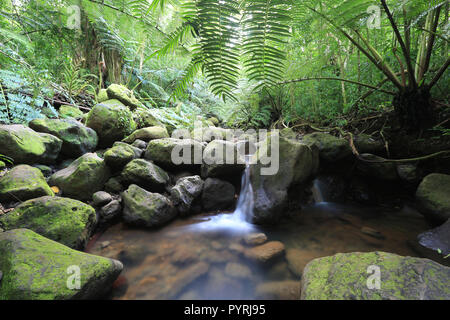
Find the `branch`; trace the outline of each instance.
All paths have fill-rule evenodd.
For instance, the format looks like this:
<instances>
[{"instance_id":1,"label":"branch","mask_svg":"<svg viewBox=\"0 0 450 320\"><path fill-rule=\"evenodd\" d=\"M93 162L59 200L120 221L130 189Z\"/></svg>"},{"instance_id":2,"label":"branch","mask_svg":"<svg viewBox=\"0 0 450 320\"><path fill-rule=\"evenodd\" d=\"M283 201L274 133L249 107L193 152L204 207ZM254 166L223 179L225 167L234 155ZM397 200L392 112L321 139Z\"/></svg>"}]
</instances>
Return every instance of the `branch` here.
<instances>
[{"instance_id":1,"label":"branch","mask_svg":"<svg viewBox=\"0 0 450 320\"><path fill-rule=\"evenodd\" d=\"M373 160L369 160L365 159L361 156L358 157L359 160L370 163L382 163L391 162L398 163L413 162L430 159L441 155L448 154L450 153L450 150L445 150L447 151L442 151L438 152L428 155L414 158L406 159L387 159Z\"/></svg>"},{"instance_id":2,"label":"branch","mask_svg":"<svg viewBox=\"0 0 450 320\"><path fill-rule=\"evenodd\" d=\"M277 83L278 85L282 85L292 83L307 81L316 80L330 80L346 82L358 85L376 90L391 95L396 95L396 93L394 92L381 89L378 87L367 84L361 83L357 81L350 80L341 78L329 77L310 77L306 78L302 78L300 79L289 80Z\"/></svg>"},{"instance_id":3,"label":"branch","mask_svg":"<svg viewBox=\"0 0 450 320\"><path fill-rule=\"evenodd\" d=\"M407 48L400 33L391 13L387 5L385 0L380 0L383 7L388 17L395 34L397 39L398 40L403 52L406 62L410 80L413 87L413 88L417 88L417 84L416 80L414 76L414 69L411 62L411 58Z\"/></svg>"},{"instance_id":4,"label":"branch","mask_svg":"<svg viewBox=\"0 0 450 320\"><path fill-rule=\"evenodd\" d=\"M450 64L450 58L448 58L444 64L443 64L434 77L429 84L429 89L430 89L437 83L440 78L444 73L449 66Z\"/></svg>"}]
</instances>

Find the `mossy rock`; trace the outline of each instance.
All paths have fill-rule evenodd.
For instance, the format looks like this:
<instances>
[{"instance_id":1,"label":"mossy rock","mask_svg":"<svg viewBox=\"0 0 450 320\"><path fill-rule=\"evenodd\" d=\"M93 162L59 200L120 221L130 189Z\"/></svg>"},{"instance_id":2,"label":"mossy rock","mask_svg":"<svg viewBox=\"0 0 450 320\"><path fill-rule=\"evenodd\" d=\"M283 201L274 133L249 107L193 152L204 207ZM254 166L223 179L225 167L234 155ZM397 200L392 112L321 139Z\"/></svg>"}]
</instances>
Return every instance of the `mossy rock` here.
<instances>
[{"instance_id":1,"label":"mossy rock","mask_svg":"<svg viewBox=\"0 0 450 320\"><path fill-rule=\"evenodd\" d=\"M450 175L434 173L425 177L419 186L416 192L416 198L418 202L420 212L431 219L437 222L443 223L449 219L450 219Z\"/></svg>"},{"instance_id":2,"label":"mossy rock","mask_svg":"<svg viewBox=\"0 0 450 320\"><path fill-rule=\"evenodd\" d=\"M172 203L169 199L162 195L157 193L151 193L143 189L136 185L131 185L126 191L121 194L122 196L124 208L123 209L123 214L124 220L127 224L139 227L146 227L150 228L162 226L176 217L177 212Z\"/></svg>"},{"instance_id":3,"label":"mossy rock","mask_svg":"<svg viewBox=\"0 0 450 320\"><path fill-rule=\"evenodd\" d=\"M123 269L123 265L119 261L92 255L71 249L61 244L46 238L28 229L17 229L0 233L0 269L3 273L3 277L0 283L0 300L54 300L77 299L99 299L108 291ZM80 270L80 289L73 289L68 285L75 275L73 271Z\"/></svg>"},{"instance_id":4,"label":"mossy rock","mask_svg":"<svg viewBox=\"0 0 450 320\"><path fill-rule=\"evenodd\" d=\"M191 138L197 141L206 142L210 142L214 140L227 140L227 135L229 135L232 139L233 135L232 130L211 126L209 127L203 128L195 128L191 133Z\"/></svg>"},{"instance_id":5,"label":"mossy rock","mask_svg":"<svg viewBox=\"0 0 450 320\"><path fill-rule=\"evenodd\" d=\"M111 175L109 169L103 159L102 159L93 153L87 153L71 163L67 168L58 171L51 176L49 180L49 185L59 187L63 195L80 200L90 200L94 193L103 189L104 185Z\"/></svg>"},{"instance_id":6,"label":"mossy rock","mask_svg":"<svg viewBox=\"0 0 450 320\"><path fill-rule=\"evenodd\" d=\"M162 127L166 127L153 115L152 109L143 108L139 108L133 111L133 117L138 129L156 126Z\"/></svg>"},{"instance_id":7,"label":"mossy rock","mask_svg":"<svg viewBox=\"0 0 450 320\"><path fill-rule=\"evenodd\" d=\"M124 139L123 138L123 142L129 143L133 143L134 141L138 139L146 142L157 139L169 138L169 134L166 128L164 127L156 126L152 126L154 127L150 127L139 129L135 131L129 136Z\"/></svg>"},{"instance_id":8,"label":"mossy rock","mask_svg":"<svg viewBox=\"0 0 450 320\"><path fill-rule=\"evenodd\" d=\"M219 119L218 119L215 117L211 117L206 120L209 121L215 126L218 126L220 123Z\"/></svg>"},{"instance_id":9,"label":"mossy rock","mask_svg":"<svg viewBox=\"0 0 450 320\"><path fill-rule=\"evenodd\" d=\"M164 191L165 187L170 181L169 175L162 169L156 165L151 162L147 161L143 159L135 159L126 165L121 175L121 182L127 186L131 184L135 184L144 188L149 191L157 192L160 191Z\"/></svg>"},{"instance_id":10,"label":"mossy rock","mask_svg":"<svg viewBox=\"0 0 450 320\"><path fill-rule=\"evenodd\" d=\"M111 84L107 89L107 94L109 99L117 99L132 110L134 110L142 106L142 103L135 97L133 92L124 86L123 85L115 84Z\"/></svg>"},{"instance_id":11,"label":"mossy rock","mask_svg":"<svg viewBox=\"0 0 450 320\"><path fill-rule=\"evenodd\" d=\"M32 167L28 165L20 165L13 168L3 176L0 179L0 202L13 202L24 201L43 196L53 196L54 193L47 183L41 171L37 168Z\"/></svg>"},{"instance_id":12,"label":"mossy rock","mask_svg":"<svg viewBox=\"0 0 450 320\"><path fill-rule=\"evenodd\" d=\"M309 145L314 145L318 147L320 154L320 158L328 162L335 162L346 158L352 155L352 151L348 141L344 139L341 139L329 134L321 132L316 132L311 134L305 135L303 138L303 142Z\"/></svg>"},{"instance_id":13,"label":"mossy rock","mask_svg":"<svg viewBox=\"0 0 450 320\"><path fill-rule=\"evenodd\" d=\"M101 103L110 99L108 96L107 90L105 89L101 89L97 95L97 103Z\"/></svg>"},{"instance_id":14,"label":"mossy rock","mask_svg":"<svg viewBox=\"0 0 450 320\"><path fill-rule=\"evenodd\" d=\"M181 178L177 181L175 186L170 189L171 198L180 213L184 215L190 213L193 203L201 196L204 184L204 181L198 176L190 176Z\"/></svg>"},{"instance_id":15,"label":"mossy rock","mask_svg":"<svg viewBox=\"0 0 450 320\"><path fill-rule=\"evenodd\" d=\"M308 263L303 272L301 299L306 300L446 300L450 299L450 269L431 260L412 257L403 257L396 254L381 252L360 253L340 253L333 256L315 259ZM380 272L380 288L369 289L368 283L373 284L369 277L374 275L377 267Z\"/></svg>"},{"instance_id":16,"label":"mossy rock","mask_svg":"<svg viewBox=\"0 0 450 320\"><path fill-rule=\"evenodd\" d=\"M86 120L86 126L92 129L97 133L99 140L98 146L102 148L109 147L116 141L120 141L131 133L137 128L131 112L124 104L117 100L108 100L94 106L89 113Z\"/></svg>"},{"instance_id":17,"label":"mossy rock","mask_svg":"<svg viewBox=\"0 0 450 320\"><path fill-rule=\"evenodd\" d=\"M202 178L213 177L226 177L241 176L245 168L245 159L241 158L239 152L237 144L230 141L216 140L212 140L206 147L203 154L203 163L201 169Z\"/></svg>"},{"instance_id":18,"label":"mossy rock","mask_svg":"<svg viewBox=\"0 0 450 320\"><path fill-rule=\"evenodd\" d=\"M153 161L158 165L165 169L188 169L202 164L202 159L204 144L198 141L190 139L182 139L166 138L164 139L158 139L149 141L144 158ZM174 156L172 160L172 152Z\"/></svg>"},{"instance_id":19,"label":"mossy rock","mask_svg":"<svg viewBox=\"0 0 450 320\"><path fill-rule=\"evenodd\" d=\"M73 119L35 119L29 123L30 128L38 132L48 133L57 137L63 141L62 146L61 153L69 157L77 157L90 152L94 151L98 143L98 137L96 132L92 129L85 126L79 122Z\"/></svg>"},{"instance_id":20,"label":"mossy rock","mask_svg":"<svg viewBox=\"0 0 450 320\"><path fill-rule=\"evenodd\" d=\"M82 118L84 114L79 108L74 106L62 105L59 109L58 111L61 118L73 118L77 119Z\"/></svg>"},{"instance_id":21,"label":"mossy rock","mask_svg":"<svg viewBox=\"0 0 450 320\"><path fill-rule=\"evenodd\" d=\"M62 144L62 140L52 135L45 133L38 133L28 127L21 125L0 125L0 149L2 154L13 159L15 164L36 164L34 163L51 164L56 160L60 152Z\"/></svg>"},{"instance_id":22,"label":"mossy rock","mask_svg":"<svg viewBox=\"0 0 450 320\"><path fill-rule=\"evenodd\" d=\"M84 249L94 227L96 222L96 216L95 209L90 206L79 201L67 198L46 196L23 202L11 212L5 215L0 216L0 224L4 230L9 230L23 228L29 229L43 236L75 249Z\"/></svg>"},{"instance_id":23,"label":"mossy rock","mask_svg":"<svg viewBox=\"0 0 450 320\"><path fill-rule=\"evenodd\" d=\"M362 153L381 154L385 152L385 147L384 143L380 140L378 140L367 134L360 134L354 137L354 144L358 152Z\"/></svg>"},{"instance_id":24,"label":"mossy rock","mask_svg":"<svg viewBox=\"0 0 450 320\"><path fill-rule=\"evenodd\" d=\"M372 154L364 153L365 154L360 154L360 158L357 165L357 168L361 175L369 177L380 180L389 181L393 181L399 178L397 171L397 167L395 163L391 162L384 162L385 159L378 156Z\"/></svg>"},{"instance_id":25,"label":"mossy rock","mask_svg":"<svg viewBox=\"0 0 450 320\"><path fill-rule=\"evenodd\" d=\"M131 161L137 157L135 152L132 146L123 143L123 144L114 145L113 147L107 150L104 154L104 159L107 165L111 168L115 170L120 170Z\"/></svg>"}]
</instances>

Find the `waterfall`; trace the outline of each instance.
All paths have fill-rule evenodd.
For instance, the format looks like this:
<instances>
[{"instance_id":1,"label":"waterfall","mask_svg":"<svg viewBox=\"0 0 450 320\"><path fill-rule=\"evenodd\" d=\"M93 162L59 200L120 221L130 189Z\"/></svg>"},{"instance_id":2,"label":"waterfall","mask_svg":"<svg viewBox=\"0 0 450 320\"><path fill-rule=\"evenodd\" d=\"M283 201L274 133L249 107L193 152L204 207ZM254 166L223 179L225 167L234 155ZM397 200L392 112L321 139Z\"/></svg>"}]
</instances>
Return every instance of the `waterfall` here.
<instances>
[{"instance_id":1,"label":"waterfall","mask_svg":"<svg viewBox=\"0 0 450 320\"><path fill-rule=\"evenodd\" d=\"M250 155L245 157L246 166L241 182L241 190L235 211L232 216L237 220L242 221L248 221L252 214L254 203L254 198L253 191L250 179Z\"/></svg>"}]
</instances>

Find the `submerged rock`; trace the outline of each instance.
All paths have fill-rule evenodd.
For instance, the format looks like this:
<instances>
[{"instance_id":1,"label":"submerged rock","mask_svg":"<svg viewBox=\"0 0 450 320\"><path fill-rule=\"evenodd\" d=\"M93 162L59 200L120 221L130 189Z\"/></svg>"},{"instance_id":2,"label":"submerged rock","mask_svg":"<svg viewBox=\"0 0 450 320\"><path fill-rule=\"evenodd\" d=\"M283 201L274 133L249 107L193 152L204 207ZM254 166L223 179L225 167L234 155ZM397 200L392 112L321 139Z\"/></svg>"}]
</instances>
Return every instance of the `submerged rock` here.
<instances>
[{"instance_id":1,"label":"submerged rock","mask_svg":"<svg viewBox=\"0 0 450 320\"><path fill-rule=\"evenodd\" d=\"M168 133L166 128L165 127L157 126L152 126L154 127L150 127L139 129L135 131L129 136L124 139L123 138L123 142L130 143L134 143L137 139L147 142L157 139L169 138L169 133Z\"/></svg>"},{"instance_id":2,"label":"submerged rock","mask_svg":"<svg viewBox=\"0 0 450 320\"><path fill-rule=\"evenodd\" d=\"M34 131L52 134L62 140L62 146L61 153L66 156L71 157L78 157L86 153L95 151L98 141L97 133L92 129L85 126L76 120L70 119L35 119L29 123L30 128L36 130Z\"/></svg>"},{"instance_id":3,"label":"submerged rock","mask_svg":"<svg viewBox=\"0 0 450 320\"><path fill-rule=\"evenodd\" d=\"M55 194L47 183L41 171L37 168L26 165L19 165L7 172L4 176L0 177L0 202L15 202L24 201L42 196L52 196Z\"/></svg>"},{"instance_id":4,"label":"submerged rock","mask_svg":"<svg viewBox=\"0 0 450 320\"><path fill-rule=\"evenodd\" d=\"M90 200L93 194L98 191L102 190L106 182L110 176L110 172L103 159L102 159L93 153L87 153L71 163L67 168L58 171L51 176L49 180L50 185L59 187L64 195L80 200Z\"/></svg>"},{"instance_id":5,"label":"submerged rock","mask_svg":"<svg viewBox=\"0 0 450 320\"><path fill-rule=\"evenodd\" d=\"M436 221L442 224L450 218L450 175L433 173L425 177L419 186L416 192L416 197L419 207L420 212L431 219Z\"/></svg>"},{"instance_id":6,"label":"submerged rock","mask_svg":"<svg viewBox=\"0 0 450 320\"><path fill-rule=\"evenodd\" d=\"M266 242L267 240L267 236L263 233L252 233L250 234L249 234L244 237L244 241L246 244L251 246L260 245Z\"/></svg>"},{"instance_id":7,"label":"submerged rock","mask_svg":"<svg viewBox=\"0 0 450 320\"><path fill-rule=\"evenodd\" d=\"M249 259L264 263L272 260L284 254L285 250L283 243L276 241L271 241L259 246L253 247L245 250L244 255Z\"/></svg>"},{"instance_id":8,"label":"submerged rock","mask_svg":"<svg viewBox=\"0 0 450 320\"><path fill-rule=\"evenodd\" d=\"M280 300L299 300L301 295L301 285L300 281L275 281L271 282L263 283L257 286L255 290L255 295L257 299Z\"/></svg>"},{"instance_id":9,"label":"submerged rock","mask_svg":"<svg viewBox=\"0 0 450 320\"><path fill-rule=\"evenodd\" d=\"M231 277L236 278L243 279L247 279L251 278L252 274L251 270L246 266L242 264L233 262L228 262L225 268L225 274Z\"/></svg>"},{"instance_id":10,"label":"submerged rock","mask_svg":"<svg viewBox=\"0 0 450 320\"><path fill-rule=\"evenodd\" d=\"M147 161L143 159L135 159L126 165L121 175L121 179L122 183L126 185L135 184L148 190L156 192L163 191L168 183L170 179L168 174L162 169L156 165L151 162Z\"/></svg>"},{"instance_id":11,"label":"submerged rock","mask_svg":"<svg viewBox=\"0 0 450 320\"><path fill-rule=\"evenodd\" d=\"M171 198L178 210L182 214L188 214L191 210L194 201L198 199L202 193L204 182L198 175L196 176L192 176L180 178L177 182L175 186L170 189Z\"/></svg>"},{"instance_id":12,"label":"submerged rock","mask_svg":"<svg viewBox=\"0 0 450 320\"><path fill-rule=\"evenodd\" d=\"M131 185L122 195L124 207L123 212L124 219L127 224L140 227L157 227L165 224L175 218L177 214L177 212L170 200L160 194L155 193L151 193L143 189L136 185Z\"/></svg>"},{"instance_id":13,"label":"submerged rock","mask_svg":"<svg viewBox=\"0 0 450 320\"><path fill-rule=\"evenodd\" d=\"M408 257L382 252L371 252L369 253L341 253L331 256L312 260L305 268L302 280L302 300L308 300L406 300L450 300L450 269L435 262L427 259ZM368 284L376 286L376 282L368 277L376 275L373 268L380 267L380 288L369 289Z\"/></svg>"},{"instance_id":14,"label":"submerged rock","mask_svg":"<svg viewBox=\"0 0 450 320\"><path fill-rule=\"evenodd\" d=\"M271 165L274 172L262 172L270 166L261 164L263 160L270 152L272 139L267 139L255 155L257 159L257 164L251 166L251 180L254 196L254 206L252 222L259 224L276 222L281 219L287 207L289 189L295 186L301 185L310 179L316 172L318 165L318 157L308 145L281 137L279 139L279 162L277 167L276 158L272 157Z\"/></svg>"},{"instance_id":15,"label":"submerged rock","mask_svg":"<svg viewBox=\"0 0 450 320\"><path fill-rule=\"evenodd\" d=\"M235 203L235 189L233 185L229 182L213 178L208 178L205 182L203 188L202 196L202 200L203 208L207 211L221 210L225 210L229 209L233 207Z\"/></svg>"},{"instance_id":16,"label":"submerged rock","mask_svg":"<svg viewBox=\"0 0 450 320\"><path fill-rule=\"evenodd\" d=\"M343 159L348 157L352 155L352 151L348 141L347 140L338 138L327 133L320 132L316 132L311 134L305 135L303 138L304 143L310 145L314 145L318 147L320 154L320 158L328 162L335 162Z\"/></svg>"},{"instance_id":17,"label":"submerged rock","mask_svg":"<svg viewBox=\"0 0 450 320\"><path fill-rule=\"evenodd\" d=\"M3 274L0 287L0 300L51 300L74 299L98 299L109 290L124 267L119 261L96 256L80 252L48 239L30 230L24 229L16 229L0 233L0 268ZM72 289L71 285L76 285L76 274L77 270L81 276L79 289Z\"/></svg>"},{"instance_id":18,"label":"submerged rock","mask_svg":"<svg viewBox=\"0 0 450 320\"><path fill-rule=\"evenodd\" d=\"M1 154L12 158L16 164L36 164L34 163L51 164L56 160L60 152L62 144L62 140L52 135L45 133L38 133L28 127L21 125L0 125L0 146Z\"/></svg>"},{"instance_id":19,"label":"submerged rock","mask_svg":"<svg viewBox=\"0 0 450 320\"><path fill-rule=\"evenodd\" d=\"M129 109L118 100L108 100L94 106L89 113L86 120L86 126L93 129L97 133L99 140L98 146L103 148L111 146L115 141L121 140L136 129L136 125L133 119L133 116Z\"/></svg>"},{"instance_id":20,"label":"submerged rock","mask_svg":"<svg viewBox=\"0 0 450 320\"><path fill-rule=\"evenodd\" d=\"M5 215L0 215L0 224L5 230L9 230L23 228L29 229L41 235L75 249L84 249L87 242L96 223L96 216L95 209L90 206L79 201L67 198L46 196L23 202L11 212Z\"/></svg>"}]
</instances>

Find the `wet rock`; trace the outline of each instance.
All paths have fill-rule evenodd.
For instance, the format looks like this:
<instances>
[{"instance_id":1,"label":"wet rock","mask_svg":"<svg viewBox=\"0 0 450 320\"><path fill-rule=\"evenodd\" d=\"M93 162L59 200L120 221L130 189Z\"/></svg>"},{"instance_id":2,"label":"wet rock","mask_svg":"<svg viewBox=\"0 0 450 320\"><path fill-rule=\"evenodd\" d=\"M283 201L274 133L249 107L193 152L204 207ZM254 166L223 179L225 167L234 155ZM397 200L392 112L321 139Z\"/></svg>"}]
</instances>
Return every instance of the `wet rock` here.
<instances>
[{"instance_id":1,"label":"wet rock","mask_svg":"<svg viewBox=\"0 0 450 320\"><path fill-rule=\"evenodd\" d=\"M244 238L244 242L248 245L253 246L260 245L266 242L267 240L267 236L263 233L253 233L246 235Z\"/></svg>"},{"instance_id":2,"label":"wet rock","mask_svg":"<svg viewBox=\"0 0 450 320\"><path fill-rule=\"evenodd\" d=\"M167 138L163 139L159 139L153 140L148 143L147 149L144 157L148 160L152 161L163 168L168 169L187 169L201 165L204 146L202 143L191 139L182 139ZM194 156L197 154L197 158ZM172 161L172 155L174 158Z\"/></svg>"},{"instance_id":3,"label":"wet rock","mask_svg":"<svg viewBox=\"0 0 450 320\"><path fill-rule=\"evenodd\" d=\"M419 186L416 192L416 197L419 207L419 211L427 217L440 223L443 223L450 218L450 175L433 173L425 177Z\"/></svg>"},{"instance_id":4,"label":"wet rock","mask_svg":"<svg viewBox=\"0 0 450 320\"><path fill-rule=\"evenodd\" d=\"M398 179L397 170L395 163L391 162L383 162L383 158L376 156L372 154L360 154L360 158L365 160L359 160L357 167L359 172L366 176L381 180L392 181Z\"/></svg>"},{"instance_id":5,"label":"wet rock","mask_svg":"<svg viewBox=\"0 0 450 320\"><path fill-rule=\"evenodd\" d=\"M259 159L257 164L251 166L251 179L254 195L254 206L252 222L258 224L272 224L278 222L283 216L288 204L288 191L295 186L300 186L315 174L318 162L318 157L315 157L312 148L299 142L280 137L279 140L279 166L275 166L276 161L272 161L273 171L264 172L269 166L260 164L266 154L270 154L271 142L277 136L272 136L262 144L255 157Z\"/></svg>"},{"instance_id":6,"label":"wet rock","mask_svg":"<svg viewBox=\"0 0 450 320\"><path fill-rule=\"evenodd\" d=\"M450 219L442 225L438 227L420 234L418 237L418 240L421 245L437 252L444 256L450 255Z\"/></svg>"},{"instance_id":7,"label":"wet rock","mask_svg":"<svg viewBox=\"0 0 450 320\"><path fill-rule=\"evenodd\" d=\"M245 299L245 296L242 296L241 292L243 291L243 280L236 278L232 278L225 276L222 268L214 267L213 265L208 273L205 287L206 291L202 297L204 299L210 297L215 297L218 299Z\"/></svg>"},{"instance_id":8,"label":"wet rock","mask_svg":"<svg viewBox=\"0 0 450 320\"><path fill-rule=\"evenodd\" d=\"M16 229L0 233L0 268L4 274L0 289L0 300L50 300L73 299L99 299L108 291L124 267L119 261L96 256L77 251L41 236L31 230L23 229ZM73 290L67 285L69 278L77 270L72 266L78 266L81 276L79 290Z\"/></svg>"},{"instance_id":9,"label":"wet rock","mask_svg":"<svg viewBox=\"0 0 450 320\"><path fill-rule=\"evenodd\" d=\"M169 183L170 179L167 173L162 169L156 165L149 161L142 159L135 159L126 165L122 172L121 177L122 184L126 185L135 184L144 188L147 190L156 192L164 190L166 185Z\"/></svg>"},{"instance_id":10,"label":"wet rock","mask_svg":"<svg viewBox=\"0 0 450 320\"><path fill-rule=\"evenodd\" d=\"M141 102L135 97L133 91L129 90L129 89L122 85L116 84L111 84L107 89L107 94L109 99L116 99L118 100L131 109L129 110L134 110L138 108L143 106Z\"/></svg>"},{"instance_id":11,"label":"wet rock","mask_svg":"<svg viewBox=\"0 0 450 320\"><path fill-rule=\"evenodd\" d=\"M100 207L105 205L109 203L113 200L112 196L108 193L104 191L99 191L95 193L94 193L92 197L92 201L93 201L92 205L96 207Z\"/></svg>"},{"instance_id":12,"label":"wet rock","mask_svg":"<svg viewBox=\"0 0 450 320\"><path fill-rule=\"evenodd\" d=\"M199 256L198 255L198 250L187 245L180 245L175 252L171 257L171 262L176 265L185 265L193 262L198 260Z\"/></svg>"},{"instance_id":13,"label":"wet rock","mask_svg":"<svg viewBox=\"0 0 450 320\"><path fill-rule=\"evenodd\" d=\"M224 210L229 209L234 206L235 202L235 190L234 186L230 183L225 181L213 178L208 178L205 182L203 187L202 198L202 204L204 209L208 211L220 210Z\"/></svg>"},{"instance_id":14,"label":"wet rock","mask_svg":"<svg viewBox=\"0 0 450 320\"><path fill-rule=\"evenodd\" d=\"M24 201L42 196L53 196L54 192L50 188L40 170L27 165L20 165L13 168L0 178L0 202L13 202Z\"/></svg>"},{"instance_id":15,"label":"wet rock","mask_svg":"<svg viewBox=\"0 0 450 320\"><path fill-rule=\"evenodd\" d=\"M215 140L206 145L203 155L203 163L201 168L202 178L213 177L220 177L241 176L245 168L245 164L244 160L239 158L238 148L238 144L229 141Z\"/></svg>"},{"instance_id":16,"label":"wet rock","mask_svg":"<svg viewBox=\"0 0 450 320\"><path fill-rule=\"evenodd\" d=\"M236 278L243 279L247 279L251 278L252 274L251 270L246 266L240 263L228 262L225 268L225 274L231 277Z\"/></svg>"},{"instance_id":17,"label":"wet rock","mask_svg":"<svg viewBox=\"0 0 450 320\"><path fill-rule=\"evenodd\" d=\"M299 300L301 295L301 286L300 281L277 281L275 282L269 282L258 285L255 291L255 295L257 299L280 300Z\"/></svg>"},{"instance_id":18,"label":"wet rock","mask_svg":"<svg viewBox=\"0 0 450 320\"><path fill-rule=\"evenodd\" d=\"M62 140L61 154L62 154L68 157L78 157L86 153L93 152L97 146L98 140L97 133L92 129L85 126L81 123L73 119L48 119L35 119L29 123L30 128L38 132L47 133L57 137Z\"/></svg>"},{"instance_id":19,"label":"wet rock","mask_svg":"<svg viewBox=\"0 0 450 320\"><path fill-rule=\"evenodd\" d=\"M370 236L377 239L383 240L385 239L384 235L380 233L380 232L369 227L362 227L361 230L362 233Z\"/></svg>"},{"instance_id":20,"label":"wet rock","mask_svg":"<svg viewBox=\"0 0 450 320\"><path fill-rule=\"evenodd\" d=\"M253 260L264 263L272 260L284 254L285 250L284 246L281 242L277 241L272 241L266 243L262 245L247 249L244 253L247 258Z\"/></svg>"},{"instance_id":21,"label":"wet rock","mask_svg":"<svg viewBox=\"0 0 450 320\"><path fill-rule=\"evenodd\" d=\"M123 204L124 204L123 214L125 222L130 225L142 227L155 227L163 225L175 218L177 214L177 212L170 200L162 195L155 193L151 193L143 189L136 185L131 185L126 191L122 193Z\"/></svg>"},{"instance_id":22,"label":"wet rock","mask_svg":"<svg viewBox=\"0 0 450 320\"><path fill-rule=\"evenodd\" d=\"M109 192L117 194L125 190L125 187L124 187L120 178L121 177L111 177L105 184L105 189L108 193Z\"/></svg>"},{"instance_id":23,"label":"wet rock","mask_svg":"<svg viewBox=\"0 0 450 320\"><path fill-rule=\"evenodd\" d=\"M148 249L144 246L132 244L127 246L118 253L118 259L128 266L138 265L139 264L145 259L147 254L148 254Z\"/></svg>"},{"instance_id":24,"label":"wet rock","mask_svg":"<svg viewBox=\"0 0 450 320\"><path fill-rule=\"evenodd\" d=\"M73 162L66 168L56 172L50 177L49 182L50 185L59 187L62 191L63 195L80 200L90 200L95 192L102 190L106 182L110 176L110 171L103 160L94 153L87 153Z\"/></svg>"},{"instance_id":25,"label":"wet rock","mask_svg":"<svg viewBox=\"0 0 450 320\"><path fill-rule=\"evenodd\" d=\"M335 162L346 158L352 155L352 151L348 141L344 139L338 138L329 134L320 132L316 132L311 134L305 135L303 138L304 143L318 147L320 155L320 158L328 162Z\"/></svg>"},{"instance_id":26,"label":"wet rock","mask_svg":"<svg viewBox=\"0 0 450 320\"><path fill-rule=\"evenodd\" d=\"M142 140L138 139L136 140L132 143L132 147L133 146L142 150L145 150L146 149L148 144L146 144L148 143Z\"/></svg>"},{"instance_id":27,"label":"wet rock","mask_svg":"<svg viewBox=\"0 0 450 320\"><path fill-rule=\"evenodd\" d=\"M210 142L214 140L226 140L227 138L227 133L232 133L231 131L227 129L210 126L211 127L203 128L198 128L194 129L191 133L191 138L197 141L206 142Z\"/></svg>"},{"instance_id":28,"label":"wet rock","mask_svg":"<svg viewBox=\"0 0 450 320\"><path fill-rule=\"evenodd\" d=\"M113 200L107 204L102 207L99 212L100 220L103 223L105 223L113 220L118 217L121 213L122 211L122 207L119 201L117 200Z\"/></svg>"},{"instance_id":29,"label":"wet rock","mask_svg":"<svg viewBox=\"0 0 450 320\"><path fill-rule=\"evenodd\" d=\"M98 146L102 148L110 147L114 142L122 139L135 130L136 126L132 114L127 107L117 100L108 100L94 106L89 113L86 120L86 126L94 130L97 134L99 139Z\"/></svg>"},{"instance_id":30,"label":"wet rock","mask_svg":"<svg viewBox=\"0 0 450 320\"><path fill-rule=\"evenodd\" d=\"M360 134L354 137L354 144L357 150L360 154L366 153L377 154L381 154L385 152L385 147L383 141L382 141L371 136L366 134Z\"/></svg>"},{"instance_id":31,"label":"wet rock","mask_svg":"<svg viewBox=\"0 0 450 320\"><path fill-rule=\"evenodd\" d=\"M17 206L15 210L5 215L0 215L0 224L5 230L9 230L21 228L29 229L41 235L75 249L84 249L85 246L97 221L95 211L92 207L79 201L67 198L46 196L26 201Z\"/></svg>"},{"instance_id":32,"label":"wet rock","mask_svg":"<svg viewBox=\"0 0 450 320\"><path fill-rule=\"evenodd\" d=\"M0 149L2 154L13 159L16 164L36 164L34 163L49 164L54 163L58 156L62 146L62 140L52 135L45 133L39 133L23 125L0 125Z\"/></svg>"},{"instance_id":33,"label":"wet rock","mask_svg":"<svg viewBox=\"0 0 450 320\"><path fill-rule=\"evenodd\" d=\"M169 138L169 133L168 133L166 128L165 127L157 126L152 126L154 127L150 127L139 129L135 131L129 136L124 139L123 138L123 142L129 143L133 143L138 139L143 141L146 142L157 139Z\"/></svg>"},{"instance_id":34,"label":"wet rock","mask_svg":"<svg viewBox=\"0 0 450 320\"><path fill-rule=\"evenodd\" d=\"M180 213L184 215L189 213L191 211L191 207L195 200L198 199L201 194L203 189L204 181L198 176L193 176L181 178L177 181L176 185L170 190L171 198Z\"/></svg>"},{"instance_id":35,"label":"wet rock","mask_svg":"<svg viewBox=\"0 0 450 320\"><path fill-rule=\"evenodd\" d=\"M229 250L236 253L243 254L245 251L245 247L242 245L238 243L232 243L231 245L230 243Z\"/></svg>"},{"instance_id":36,"label":"wet rock","mask_svg":"<svg viewBox=\"0 0 450 320\"><path fill-rule=\"evenodd\" d=\"M167 297L174 298L185 288L190 284L200 277L204 275L208 272L209 268L208 264L204 262L200 262L195 264L181 270L172 278L171 285L164 289L162 293L164 295Z\"/></svg>"},{"instance_id":37,"label":"wet rock","mask_svg":"<svg viewBox=\"0 0 450 320\"><path fill-rule=\"evenodd\" d=\"M286 252L286 257L289 269L295 276L300 278L302 275L304 268L307 264L312 259L309 255L302 251L298 249L288 249Z\"/></svg>"},{"instance_id":38,"label":"wet rock","mask_svg":"<svg viewBox=\"0 0 450 320\"><path fill-rule=\"evenodd\" d=\"M450 268L441 265L431 260L411 257L404 257L390 253L378 252L368 253L341 253L331 256L313 260L305 268L302 280L302 300L309 300L393 300L448 300L450 296L450 289L448 285L450 281ZM374 271L368 272L370 266L380 267L381 281L380 289L369 289L367 284L370 274L374 275Z\"/></svg>"},{"instance_id":39,"label":"wet rock","mask_svg":"<svg viewBox=\"0 0 450 320\"><path fill-rule=\"evenodd\" d=\"M120 170L131 161L136 158L135 152L133 151L132 147L128 145L122 144L123 145L118 145L111 148L107 150L104 154L104 159L107 165L112 169L116 171Z\"/></svg>"}]
</instances>

